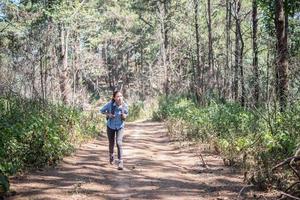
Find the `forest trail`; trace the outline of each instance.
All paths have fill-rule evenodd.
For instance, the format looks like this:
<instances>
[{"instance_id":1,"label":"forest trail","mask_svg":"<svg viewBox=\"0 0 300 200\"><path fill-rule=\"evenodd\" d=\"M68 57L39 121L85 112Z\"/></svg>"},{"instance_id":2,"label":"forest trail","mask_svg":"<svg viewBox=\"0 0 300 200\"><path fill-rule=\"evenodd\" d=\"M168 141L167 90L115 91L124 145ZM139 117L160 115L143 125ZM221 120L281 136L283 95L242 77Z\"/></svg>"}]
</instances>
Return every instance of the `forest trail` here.
<instances>
[{"instance_id":1,"label":"forest trail","mask_svg":"<svg viewBox=\"0 0 300 200\"><path fill-rule=\"evenodd\" d=\"M129 199L178 199L183 200L213 199L217 200L228 199L237 199L238 194L243 186L242 177L231 169L223 166L221 158L211 154L203 153L204 158L209 166L209 170L201 168L201 163L199 157L189 149L179 148L177 144L171 143L166 133L166 130L162 123L152 122L143 122L127 123L123 145L124 147L124 171L117 170L117 166L108 164L107 141L106 136L101 136L95 141L82 145L73 156L66 157L57 167L35 171L21 177L16 177L11 180L11 188L16 191L16 195L9 197L10 200L20 199L24 200L71 199Z\"/></svg>"}]
</instances>

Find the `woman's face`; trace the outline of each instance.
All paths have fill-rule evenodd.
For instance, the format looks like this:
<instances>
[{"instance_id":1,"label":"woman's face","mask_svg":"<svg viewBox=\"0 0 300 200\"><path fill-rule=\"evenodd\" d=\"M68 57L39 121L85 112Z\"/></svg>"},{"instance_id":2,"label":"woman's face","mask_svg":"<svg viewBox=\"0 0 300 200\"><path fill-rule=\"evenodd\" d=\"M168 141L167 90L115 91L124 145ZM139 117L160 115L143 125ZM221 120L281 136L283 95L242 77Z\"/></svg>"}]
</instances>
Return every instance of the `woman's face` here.
<instances>
[{"instance_id":1,"label":"woman's face","mask_svg":"<svg viewBox=\"0 0 300 200\"><path fill-rule=\"evenodd\" d=\"M123 102L123 96L121 92L120 92L116 93L116 94L114 98L115 102L119 105L121 105Z\"/></svg>"}]
</instances>

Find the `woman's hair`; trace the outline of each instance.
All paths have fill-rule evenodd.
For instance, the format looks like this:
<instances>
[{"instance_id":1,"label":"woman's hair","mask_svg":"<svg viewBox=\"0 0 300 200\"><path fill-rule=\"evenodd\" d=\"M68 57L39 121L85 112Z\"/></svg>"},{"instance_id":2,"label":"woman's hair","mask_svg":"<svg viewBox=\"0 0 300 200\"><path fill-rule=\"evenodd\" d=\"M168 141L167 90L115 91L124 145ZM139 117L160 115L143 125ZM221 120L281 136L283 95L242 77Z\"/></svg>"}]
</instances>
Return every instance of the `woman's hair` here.
<instances>
[{"instance_id":1,"label":"woman's hair","mask_svg":"<svg viewBox=\"0 0 300 200\"><path fill-rule=\"evenodd\" d=\"M118 93L122 93L118 90L117 90L113 92L112 101L116 101L114 99L117 94Z\"/></svg>"}]
</instances>

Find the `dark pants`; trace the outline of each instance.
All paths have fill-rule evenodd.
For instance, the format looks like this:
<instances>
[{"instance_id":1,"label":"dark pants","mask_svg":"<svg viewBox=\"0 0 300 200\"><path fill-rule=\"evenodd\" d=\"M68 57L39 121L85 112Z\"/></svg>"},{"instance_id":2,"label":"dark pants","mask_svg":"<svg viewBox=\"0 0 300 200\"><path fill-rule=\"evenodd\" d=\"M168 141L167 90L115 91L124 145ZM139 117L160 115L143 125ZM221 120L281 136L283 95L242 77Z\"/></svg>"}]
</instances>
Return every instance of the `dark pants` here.
<instances>
[{"instance_id":1,"label":"dark pants","mask_svg":"<svg viewBox=\"0 0 300 200\"><path fill-rule=\"evenodd\" d=\"M121 160L122 160L123 152L122 146L123 134L124 129L122 128L118 130L114 130L108 127L107 128L107 133L109 144L109 150L110 156L112 156L114 152L115 136L116 138L116 140L118 152L118 159Z\"/></svg>"}]
</instances>

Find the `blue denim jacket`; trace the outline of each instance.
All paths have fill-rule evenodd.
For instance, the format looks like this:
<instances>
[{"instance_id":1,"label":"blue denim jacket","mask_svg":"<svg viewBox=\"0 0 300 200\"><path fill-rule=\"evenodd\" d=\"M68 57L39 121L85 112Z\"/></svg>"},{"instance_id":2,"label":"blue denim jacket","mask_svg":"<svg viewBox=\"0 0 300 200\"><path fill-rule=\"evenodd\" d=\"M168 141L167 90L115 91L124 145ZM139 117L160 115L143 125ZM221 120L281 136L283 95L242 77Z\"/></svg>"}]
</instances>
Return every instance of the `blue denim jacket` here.
<instances>
[{"instance_id":1,"label":"blue denim jacket","mask_svg":"<svg viewBox=\"0 0 300 200\"><path fill-rule=\"evenodd\" d=\"M123 105L119 106L114 102L112 101L110 101L101 108L100 111L102 114L111 113L113 108L115 117L107 120L107 126L112 129L114 130L118 130L122 128L124 128L124 122L121 118L122 108L124 113L124 114L128 115L128 106L125 102Z\"/></svg>"}]
</instances>

